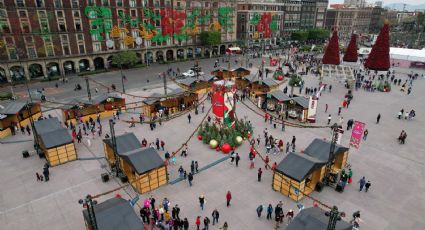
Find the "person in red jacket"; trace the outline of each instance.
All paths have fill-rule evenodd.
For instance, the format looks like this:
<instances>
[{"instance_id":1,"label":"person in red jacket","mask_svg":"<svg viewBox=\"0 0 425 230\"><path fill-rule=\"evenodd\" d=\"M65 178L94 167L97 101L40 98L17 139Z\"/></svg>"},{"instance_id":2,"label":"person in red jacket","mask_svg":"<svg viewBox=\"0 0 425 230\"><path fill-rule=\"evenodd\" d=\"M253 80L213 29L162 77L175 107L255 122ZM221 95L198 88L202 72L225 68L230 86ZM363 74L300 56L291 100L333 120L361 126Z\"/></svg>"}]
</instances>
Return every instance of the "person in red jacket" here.
<instances>
[{"instance_id":1,"label":"person in red jacket","mask_svg":"<svg viewBox=\"0 0 425 230\"><path fill-rule=\"evenodd\" d=\"M227 205L228 208L230 206L230 202L232 198L231 192L229 190L226 195Z\"/></svg>"},{"instance_id":2,"label":"person in red jacket","mask_svg":"<svg viewBox=\"0 0 425 230\"><path fill-rule=\"evenodd\" d=\"M197 227L197 230L200 230L200 225L201 223L200 216L197 216L195 223Z\"/></svg>"}]
</instances>

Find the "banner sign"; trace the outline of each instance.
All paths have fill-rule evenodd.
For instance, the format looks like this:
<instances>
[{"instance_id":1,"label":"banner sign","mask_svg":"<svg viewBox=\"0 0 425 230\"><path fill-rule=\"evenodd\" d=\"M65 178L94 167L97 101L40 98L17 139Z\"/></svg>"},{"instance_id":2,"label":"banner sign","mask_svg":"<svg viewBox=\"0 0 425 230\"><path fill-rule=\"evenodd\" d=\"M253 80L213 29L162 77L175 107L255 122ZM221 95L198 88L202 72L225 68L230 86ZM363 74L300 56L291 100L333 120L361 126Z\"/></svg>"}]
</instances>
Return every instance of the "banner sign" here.
<instances>
[{"instance_id":1,"label":"banner sign","mask_svg":"<svg viewBox=\"0 0 425 230\"><path fill-rule=\"evenodd\" d=\"M361 141L365 126L365 123L357 121L355 121L354 124L352 131L352 134L350 140L349 146L352 146L356 148L357 149L359 149Z\"/></svg>"},{"instance_id":2,"label":"banner sign","mask_svg":"<svg viewBox=\"0 0 425 230\"><path fill-rule=\"evenodd\" d=\"M318 98L314 96L310 96L309 99L308 116L308 120L311 122L315 122L317 110L317 106Z\"/></svg>"}]
</instances>

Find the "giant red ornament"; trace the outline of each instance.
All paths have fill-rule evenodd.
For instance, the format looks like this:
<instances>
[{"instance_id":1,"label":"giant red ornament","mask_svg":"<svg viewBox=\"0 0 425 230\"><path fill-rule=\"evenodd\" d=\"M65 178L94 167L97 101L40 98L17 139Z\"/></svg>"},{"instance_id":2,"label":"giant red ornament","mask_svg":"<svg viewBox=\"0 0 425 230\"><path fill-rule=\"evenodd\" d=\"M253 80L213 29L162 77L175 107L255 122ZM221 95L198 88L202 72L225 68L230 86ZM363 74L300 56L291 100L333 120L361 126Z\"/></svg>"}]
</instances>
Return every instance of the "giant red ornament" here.
<instances>
[{"instance_id":1,"label":"giant red ornament","mask_svg":"<svg viewBox=\"0 0 425 230\"><path fill-rule=\"evenodd\" d=\"M387 71L390 67L390 48L389 39L390 41L389 34L389 27L388 22L386 22L380 32L374 45L373 46L371 51L369 55L364 64L366 68L373 70L383 71Z\"/></svg>"},{"instance_id":2,"label":"giant red ornament","mask_svg":"<svg viewBox=\"0 0 425 230\"><path fill-rule=\"evenodd\" d=\"M203 138L203 136L202 135L198 135L198 140L202 140Z\"/></svg>"},{"instance_id":3,"label":"giant red ornament","mask_svg":"<svg viewBox=\"0 0 425 230\"><path fill-rule=\"evenodd\" d=\"M230 152L232 148L229 144L226 143L222 145L221 148L222 152L226 154Z\"/></svg>"},{"instance_id":4,"label":"giant red ornament","mask_svg":"<svg viewBox=\"0 0 425 230\"><path fill-rule=\"evenodd\" d=\"M282 81L284 79L282 75L279 75L277 78L277 80Z\"/></svg>"},{"instance_id":5,"label":"giant red ornament","mask_svg":"<svg viewBox=\"0 0 425 230\"><path fill-rule=\"evenodd\" d=\"M338 35L336 29L335 31L334 29L333 34L326 48L326 50L321 63L326 64L338 65L340 64L339 47L338 39Z\"/></svg>"}]
</instances>

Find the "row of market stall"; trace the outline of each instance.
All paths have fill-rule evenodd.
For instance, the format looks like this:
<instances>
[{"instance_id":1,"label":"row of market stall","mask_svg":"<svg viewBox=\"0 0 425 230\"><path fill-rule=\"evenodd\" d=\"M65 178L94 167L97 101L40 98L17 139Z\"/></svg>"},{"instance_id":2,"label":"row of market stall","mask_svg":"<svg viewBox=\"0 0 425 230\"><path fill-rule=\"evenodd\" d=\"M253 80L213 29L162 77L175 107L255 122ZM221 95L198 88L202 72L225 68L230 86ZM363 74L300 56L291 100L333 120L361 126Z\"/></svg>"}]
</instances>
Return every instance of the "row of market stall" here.
<instances>
[{"instance_id":1,"label":"row of market stall","mask_svg":"<svg viewBox=\"0 0 425 230\"><path fill-rule=\"evenodd\" d=\"M37 120L42 116L40 104L20 101L10 101L0 105L0 139L9 136L13 134L22 127L25 128L30 125L30 119Z\"/></svg>"}]
</instances>

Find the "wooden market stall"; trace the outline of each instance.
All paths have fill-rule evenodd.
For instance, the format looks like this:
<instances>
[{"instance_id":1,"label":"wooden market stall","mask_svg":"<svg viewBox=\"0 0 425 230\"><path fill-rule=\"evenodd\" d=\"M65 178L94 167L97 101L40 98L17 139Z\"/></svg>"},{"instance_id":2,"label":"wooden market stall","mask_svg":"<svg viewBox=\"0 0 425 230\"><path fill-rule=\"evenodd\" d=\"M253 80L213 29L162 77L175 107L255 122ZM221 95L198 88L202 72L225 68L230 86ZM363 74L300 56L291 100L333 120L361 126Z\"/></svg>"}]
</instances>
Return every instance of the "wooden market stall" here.
<instances>
[{"instance_id":1,"label":"wooden market stall","mask_svg":"<svg viewBox=\"0 0 425 230\"><path fill-rule=\"evenodd\" d=\"M268 98L266 106L267 110L270 111L274 112L278 114L282 114L287 108L285 101L286 102L290 100L291 100L291 98L280 90L276 90L266 95Z\"/></svg>"},{"instance_id":2,"label":"wooden market stall","mask_svg":"<svg viewBox=\"0 0 425 230\"><path fill-rule=\"evenodd\" d=\"M114 152L111 139L104 139L104 145L105 153L107 160L112 167L115 163L116 155L119 157L119 164L122 171L127 177L130 184L141 194L151 191L168 183L167 169L162 159L154 148L141 148L142 145L133 133L127 133L116 137L117 153L115 155Z\"/></svg>"},{"instance_id":3,"label":"wooden market stall","mask_svg":"<svg viewBox=\"0 0 425 230\"><path fill-rule=\"evenodd\" d=\"M329 217L326 215L326 211L318 207L312 207L308 208L302 209L288 225L285 230L313 230L311 229L320 230L324 230L328 228L329 221ZM353 228L351 224L342 219L342 220L336 222L334 230L352 230Z\"/></svg>"},{"instance_id":4,"label":"wooden market stall","mask_svg":"<svg viewBox=\"0 0 425 230\"><path fill-rule=\"evenodd\" d=\"M71 122L75 124L78 117L84 122L91 118L96 120L98 114L100 114L100 117L103 118L111 117L115 111L125 109L126 106L125 99L114 93L109 93L107 94L102 94L93 96L91 100L85 99L73 99L65 104L62 108L62 117L64 122Z\"/></svg>"},{"instance_id":5,"label":"wooden market stall","mask_svg":"<svg viewBox=\"0 0 425 230\"><path fill-rule=\"evenodd\" d=\"M302 96L293 95L293 97L288 100L284 100L281 102L282 106L282 111L281 109L280 114L284 115L287 110L288 114L288 117L294 119L295 119L301 122L307 122L308 114L309 103L309 99L306 98Z\"/></svg>"},{"instance_id":6,"label":"wooden market stall","mask_svg":"<svg viewBox=\"0 0 425 230\"><path fill-rule=\"evenodd\" d=\"M45 119L34 122L35 131L37 139L36 144L37 142L50 166L54 166L65 163L69 161L77 160L77 155L75 146L72 138L67 129L61 126L60 121L56 117L52 117L54 118Z\"/></svg>"},{"instance_id":7,"label":"wooden market stall","mask_svg":"<svg viewBox=\"0 0 425 230\"><path fill-rule=\"evenodd\" d=\"M0 138L6 137L12 134L15 127L19 128L24 127L30 125L30 113L33 120L39 119L42 115L41 108L40 104L36 103L31 103L19 101L10 101L10 102L0 105Z\"/></svg>"},{"instance_id":8,"label":"wooden market stall","mask_svg":"<svg viewBox=\"0 0 425 230\"><path fill-rule=\"evenodd\" d=\"M177 88L166 95L162 94L153 94L152 97L147 99L143 101L142 112L148 117L152 117L160 111L162 110L164 114L172 115L183 109L183 104L185 109L189 108L198 102L198 94L193 92L187 92L181 88Z\"/></svg>"},{"instance_id":9,"label":"wooden market stall","mask_svg":"<svg viewBox=\"0 0 425 230\"><path fill-rule=\"evenodd\" d=\"M261 95L265 93L269 93L278 90L280 84L271 78L261 79L255 78L251 81L250 88L251 96L257 96Z\"/></svg>"},{"instance_id":10,"label":"wooden market stall","mask_svg":"<svg viewBox=\"0 0 425 230\"><path fill-rule=\"evenodd\" d=\"M236 80L244 77L250 74L250 72L249 70L242 67L238 67L240 68L230 69L226 69L222 68L215 70L211 72L211 75L215 76L219 80Z\"/></svg>"},{"instance_id":11,"label":"wooden market stall","mask_svg":"<svg viewBox=\"0 0 425 230\"><path fill-rule=\"evenodd\" d=\"M299 153L291 152L280 162L273 174L273 182L272 186L275 191L278 191L292 199L298 201L302 199L304 195L308 195L313 192L318 184L323 182L326 172L326 166L330 163L331 173L338 174L345 166L348 155L348 148L338 145L336 145L334 153L329 158L330 152L330 143L316 138L304 151L304 153Z\"/></svg>"},{"instance_id":12,"label":"wooden market stall","mask_svg":"<svg viewBox=\"0 0 425 230\"><path fill-rule=\"evenodd\" d=\"M94 205L93 209L95 214L97 229L102 230L112 230L119 229L134 230L138 230L143 229L143 222L135 212L133 208L128 201L122 198L118 197L114 197L98 204ZM87 209L83 209L83 214L85 225L87 230L91 230L95 228L94 227L90 219L89 214Z\"/></svg>"},{"instance_id":13,"label":"wooden market stall","mask_svg":"<svg viewBox=\"0 0 425 230\"><path fill-rule=\"evenodd\" d=\"M203 75L198 78L199 79L193 78L187 78L177 82L179 86L185 90L186 91L194 92L198 94L204 94L210 92L213 83L215 78L214 76L207 76Z\"/></svg>"}]
</instances>

